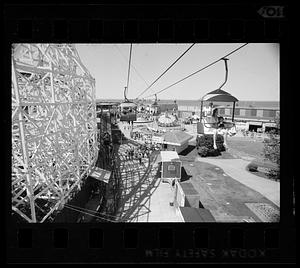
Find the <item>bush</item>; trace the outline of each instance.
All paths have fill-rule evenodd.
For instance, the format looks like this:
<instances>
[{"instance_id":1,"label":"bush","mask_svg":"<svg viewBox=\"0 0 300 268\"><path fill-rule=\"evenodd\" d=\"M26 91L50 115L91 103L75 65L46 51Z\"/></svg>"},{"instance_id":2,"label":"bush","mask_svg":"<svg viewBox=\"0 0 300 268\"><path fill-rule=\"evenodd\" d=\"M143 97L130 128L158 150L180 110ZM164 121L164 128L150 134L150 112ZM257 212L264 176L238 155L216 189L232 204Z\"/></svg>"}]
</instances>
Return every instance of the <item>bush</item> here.
<instances>
[{"instance_id":1,"label":"bush","mask_svg":"<svg viewBox=\"0 0 300 268\"><path fill-rule=\"evenodd\" d=\"M278 116L275 120L276 122L277 130L271 130L268 134L268 139L264 139L264 150L263 148L264 157L268 160L278 165L278 170L276 170L270 169L268 176L273 179L278 180L280 179L280 119Z\"/></svg>"},{"instance_id":2,"label":"bush","mask_svg":"<svg viewBox=\"0 0 300 268\"><path fill-rule=\"evenodd\" d=\"M218 149L210 149L204 146L200 146L198 149L198 153L201 157L212 156L216 156L220 155L220 150Z\"/></svg>"},{"instance_id":3,"label":"bush","mask_svg":"<svg viewBox=\"0 0 300 268\"><path fill-rule=\"evenodd\" d=\"M276 170L270 169L269 170L268 174L267 174L270 179L275 180L280 180L280 170Z\"/></svg>"},{"instance_id":4,"label":"bush","mask_svg":"<svg viewBox=\"0 0 300 268\"><path fill-rule=\"evenodd\" d=\"M208 154L209 149L207 147L203 146L201 146L200 148L199 146L198 153L201 157L206 157Z\"/></svg>"},{"instance_id":5,"label":"bush","mask_svg":"<svg viewBox=\"0 0 300 268\"><path fill-rule=\"evenodd\" d=\"M213 135L208 135L198 136L196 140L196 142L198 150L199 155L203 157L210 156L219 156L221 151L225 151L224 144L223 146L224 139L222 135L217 134L216 141L217 149L214 149L213 146Z\"/></svg>"},{"instance_id":6,"label":"bush","mask_svg":"<svg viewBox=\"0 0 300 268\"><path fill-rule=\"evenodd\" d=\"M213 145L213 135L201 135L203 136L198 136L196 140L197 147L201 147L203 146L209 149L214 150ZM216 144L219 151L225 151L225 149L223 145L224 141L223 135L217 134L216 140Z\"/></svg>"},{"instance_id":7,"label":"bush","mask_svg":"<svg viewBox=\"0 0 300 268\"><path fill-rule=\"evenodd\" d=\"M219 149L209 149L208 152L208 154L206 155L211 156L219 156L221 154Z\"/></svg>"}]
</instances>

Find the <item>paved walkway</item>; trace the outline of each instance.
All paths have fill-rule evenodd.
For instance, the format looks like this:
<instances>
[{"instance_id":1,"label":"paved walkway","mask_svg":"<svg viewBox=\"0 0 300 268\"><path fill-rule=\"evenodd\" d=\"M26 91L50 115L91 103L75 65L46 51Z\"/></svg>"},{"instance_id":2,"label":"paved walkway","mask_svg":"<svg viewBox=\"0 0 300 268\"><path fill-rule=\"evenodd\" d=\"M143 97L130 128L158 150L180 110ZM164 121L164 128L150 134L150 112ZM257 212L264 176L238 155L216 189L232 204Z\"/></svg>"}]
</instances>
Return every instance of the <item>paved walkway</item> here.
<instances>
[{"instance_id":1,"label":"paved walkway","mask_svg":"<svg viewBox=\"0 0 300 268\"><path fill-rule=\"evenodd\" d=\"M162 183L157 174L158 164L150 161L150 166L147 170L147 163L145 162L142 169L135 161L128 161L124 160L121 167L122 171L122 179L127 185L127 189L124 194L127 204L124 204L123 215L128 215L124 217L124 221L147 222L181 222L182 220L176 211L174 207L169 204L173 201L174 194L169 183ZM211 164L220 167L224 172L228 176L259 193L279 207L280 207L280 183L251 174L245 169L252 159L248 158L235 158L231 159L213 158L202 158L197 156L194 160ZM130 143L130 130L127 123L121 123L120 128ZM126 149L126 144L120 146L120 152Z\"/></svg>"},{"instance_id":2,"label":"paved walkway","mask_svg":"<svg viewBox=\"0 0 300 268\"><path fill-rule=\"evenodd\" d=\"M173 202L174 198L174 194L169 183L162 183L161 179L158 179L156 182L148 202L149 213L140 216L137 221L140 222L182 222L182 220L175 208L175 207L170 205L170 202Z\"/></svg>"},{"instance_id":3,"label":"paved walkway","mask_svg":"<svg viewBox=\"0 0 300 268\"><path fill-rule=\"evenodd\" d=\"M280 207L280 183L275 181L256 176L250 173L246 170L246 166L251 162L243 159L221 159L207 158L197 157L196 160L197 161L209 163L217 166L223 169L225 173L234 179L260 193L279 207Z\"/></svg>"},{"instance_id":4,"label":"paved walkway","mask_svg":"<svg viewBox=\"0 0 300 268\"><path fill-rule=\"evenodd\" d=\"M119 211L118 214L120 221L127 222L182 222L181 218L176 211L174 207L169 204L173 201L174 194L169 183L162 183L157 173L159 166L156 160L155 152L152 156L151 162L148 158L143 158L143 165L139 164L138 160L125 158L124 152L130 147L137 147L137 142L130 139L130 130L127 123L120 123L119 127L128 140L121 145L118 153L120 160L120 166L122 181L122 193Z\"/></svg>"}]
</instances>

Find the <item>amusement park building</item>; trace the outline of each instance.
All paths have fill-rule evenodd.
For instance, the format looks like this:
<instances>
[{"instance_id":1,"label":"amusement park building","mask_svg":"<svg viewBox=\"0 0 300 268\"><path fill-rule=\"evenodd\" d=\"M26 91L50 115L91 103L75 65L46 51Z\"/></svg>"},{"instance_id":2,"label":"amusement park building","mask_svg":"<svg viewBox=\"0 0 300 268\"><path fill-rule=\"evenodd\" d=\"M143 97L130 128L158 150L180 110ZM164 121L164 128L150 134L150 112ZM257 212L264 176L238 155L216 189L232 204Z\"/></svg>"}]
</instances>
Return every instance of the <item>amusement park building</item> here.
<instances>
[{"instance_id":1,"label":"amusement park building","mask_svg":"<svg viewBox=\"0 0 300 268\"><path fill-rule=\"evenodd\" d=\"M188 134L183 131L169 131L165 133L163 137L164 141L163 141L165 149L171 151L175 151L178 153L180 153L188 147L188 141L194 137L189 134Z\"/></svg>"},{"instance_id":2,"label":"amusement park building","mask_svg":"<svg viewBox=\"0 0 300 268\"><path fill-rule=\"evenodd\" d=\"M268 128L275 128L275 118L280 115L280 111L279 107L246 107L236 106L235 108L234 115L235 121L238 122L244 123L246 130L256 130L261 127L263 131L268 130ZM192 115L193 112L199 115L200 111L200 107L196 106L179 106L179 117L184 118L188 116ZM218 109L218 114L226 119L227 117L229 120L232 116L232 107L228 107L220 106Z\"/></svg>"},{"instance_id":3,"label":"amusement park building","mask_svg":"<svg viewBox=\"0 0 300 268\"><path fill-rule=\"evenodd\" d=\"M245 123L245 129L252 131L252 130L256 131L260 129L264 132L274 128L276 128L275 120L280 114L279 108L264 108L244 107L236 107L234 113L234 117L236 122L241 122ZM220 108L218 113L225 118L232 118L232 108Z\"/></svg>"}]
</instances>

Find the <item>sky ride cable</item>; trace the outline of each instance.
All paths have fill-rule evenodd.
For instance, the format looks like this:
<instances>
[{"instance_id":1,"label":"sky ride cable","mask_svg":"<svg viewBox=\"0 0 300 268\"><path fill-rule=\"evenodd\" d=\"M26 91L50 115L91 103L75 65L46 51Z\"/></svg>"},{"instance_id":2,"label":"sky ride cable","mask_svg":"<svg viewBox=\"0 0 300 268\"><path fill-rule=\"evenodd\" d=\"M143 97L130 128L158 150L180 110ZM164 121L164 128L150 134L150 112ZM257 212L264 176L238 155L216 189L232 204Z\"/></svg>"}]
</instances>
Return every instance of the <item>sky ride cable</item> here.
<instances>
[{"instance_id":1,"label":"sky ride cable","mask_svg":"<svg viewBox=\"0 0 300 268\"><path fill-rule=\"evenodd\" d=\"M65 204L68 206L76 209L81 210L88 212L93 213L96 215L105 216L117 218L117 216L113 215L108 215L110 214L103 213L96 211L81 207L69 204Z\"/></svg>"},{"instance_id":2,"label":"sky ride cable","mask_svg":"<svg viewBox=\"0 0 300 268\"><path fill-rule=\"evenodd\" d=\"M188 49L184 51L185 52L181 54L167 69L154 81L141 93L139 94L137 98L138 98L142 95L154 85L164 74L168 71L183 57L196 43L193 43Z\"/></svg>"},{"instance_id":3,"label":"sky ride cable","mask_svg":"<svg viewBox=\"0 0 300 268\"><path fill-rule=\"evenodd\" d=\"M88 215L101 220L112 222L117 222L117 221L109 219L103 218L105 217L100 217L95 214L90 213L83 210L77 209L70 206L66 204L65 207L67 208L81 213L84 214Z\"/></svg>"},{"instance_id":4,"label":"sky ride cable","mask_svg":"<svg viewBox=\"0 0 300 268\"><path fill-rule=\"evenodd\" d=\"M129 84L130 72L131 63L132 47L132 42L130 45L129 63L128 68L127 82L126 87L124 93L125 100L128 100L126 96L127 96Z\"/></svg>"},{"instance_id":5,"label":"sky ride cable","mask_svg":"<svg viewBox=\"0 0 300 268\"><path fill-rule=\"evenodd\" d=\"M65 207L78 212L92 216L100 219L112 222L117 222L117 220L115 218L115 220L104 218L107 217L117 218L119 216L111 215L107 214L85 208L73 205L67 203L63 206ZM48 202L50 202L55 203L52 200Z\"/></svg>"},{"instance_id":6,"label":"sky ride cable","mask_svg":"<svg viewBox=\"0 0 300 268\"><path fill-rule=\"evenodd\" d=\"M211 66L222 60L230 55L234 53L240 49L249 44L247 43L245 43L245 44L232 51L224 56L215 61L204 67L183 78L172 84L166 87L161 90L160 90L153 94L149 95L144 98L146 98L151 97L156 95L154 94L158 94L162 92L179 83L185 80Z\"/></svg>"},{"instance_id":7,"label":"sky ride cable","mask_svg":"<svg viewBox=\"0 0 300 268\"><path fill-rule=\"evenodd\" d=\"M143 80L147 87L148 85L149 87L149 84L139 72L135 66L131 63L131 67L132 67L134 71L135 69L136 74L142 79L140 80ZM114 45L114 46L118 51L120 54L126 61L127 63L127 59L124 55L120 49L117 45Z\"/></svg>"}]
</instances>

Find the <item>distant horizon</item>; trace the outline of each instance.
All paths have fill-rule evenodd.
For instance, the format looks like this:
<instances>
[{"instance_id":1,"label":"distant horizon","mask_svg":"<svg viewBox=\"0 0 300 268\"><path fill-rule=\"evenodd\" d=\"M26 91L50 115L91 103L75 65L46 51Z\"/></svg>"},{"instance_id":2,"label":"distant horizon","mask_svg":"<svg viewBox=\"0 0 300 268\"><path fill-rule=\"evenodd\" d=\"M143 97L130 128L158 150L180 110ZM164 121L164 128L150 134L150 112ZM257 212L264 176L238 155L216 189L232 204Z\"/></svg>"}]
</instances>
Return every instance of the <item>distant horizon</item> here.
<instances>
[{"instance_id":1,"label":"distant horizon","mask_svg":"<svg viewBox=\"0 0 300 268\"><path fill-rule=\"evenodd\" d=\"M280 102L280 100L251 100L247 99L249 100L239 100L236 102L242 101L249 102L253 101L251 102ZM162 101L166 100L171 101L177 100L175 101L197 101L199 100L200 102L200 99L159 99L158 97L158 101ZM96 100L101 100L99 99L108 100L123 100L123 98L96 98ZM130 100L134 100L136 99L127 98ZM154 98L152 99L144 99L147 100L153 100Z\"/></svg>"}]
</instances>

